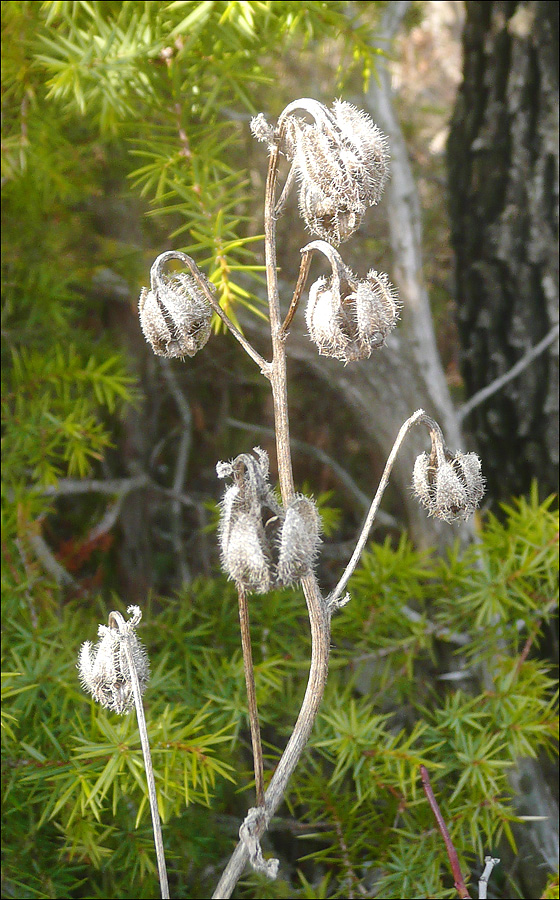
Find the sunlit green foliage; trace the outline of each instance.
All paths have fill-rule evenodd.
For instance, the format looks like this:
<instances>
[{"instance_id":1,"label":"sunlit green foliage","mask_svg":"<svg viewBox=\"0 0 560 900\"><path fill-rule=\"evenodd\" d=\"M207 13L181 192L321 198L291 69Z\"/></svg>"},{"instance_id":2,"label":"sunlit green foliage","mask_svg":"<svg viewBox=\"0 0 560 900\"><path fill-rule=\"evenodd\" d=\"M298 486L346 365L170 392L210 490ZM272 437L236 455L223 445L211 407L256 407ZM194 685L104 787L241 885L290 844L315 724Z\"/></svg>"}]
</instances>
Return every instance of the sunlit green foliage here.
<instances>
[{"instance_id":1,"label":"sunlit green foliage","mask_svg":"<svg viewBox=\"0 0 560 900\"><path fill-rule=\"evenodd\" d=\"M287 809L272 824L267 846L282 857L285 835L300 834L300 858L289 884L291 866L283 859L278 883L247 875L237 890L242 897L347 897L350 884L379 891L382 897L454 897L446 854L420 783L419 765L425 765L466 874L489 852L499 856L505 840L515 848L512 826L516 819L507 775L520 758L554 750L557 724L555 682L549 669L531 654L552 611L547 589L557 575L557 515L534 498L511 506L504 524L492 518L454 578L452 553L446 565L429 555L416 553L404 538L398 548L371 545L364 564L350 584L352 600L334 620L332 666L327 696L309 748L291 784ZM108 607L80 611L73 603L53 611L54 594L43 578L16 586L8 575L3 586L7 684L4 707L5 875L8 893L20 896L104 896L154 896L157 891L140 745L134 715L122 718L96 708L79 690L75 662L80 641L91 636ZM204 580L175 598L148 604L140 634L150 652L153 674L145 698L166 847L171 855L172 896L209 896L223 857L234 838L240 814L254 801L243 670L236 627L237 607L234 588L225 582ZM270 772L292 728L306 680L310 650L304 600L299 591L279 591L250 602L259 708L265 740L266 771ZM501 570L494 587L512 597L484 642L478 638L479 607L464 605L462 618L449 614L449 596L459 602L476 578L482 563ZM539 558L538 571L514 562L524 547ZM445 678L449 670L463 673L460 681ZM391 640L388 621L400 620ZM541 606L536 611L533 591L539 591Z\"/></svg>"}]
</instances>

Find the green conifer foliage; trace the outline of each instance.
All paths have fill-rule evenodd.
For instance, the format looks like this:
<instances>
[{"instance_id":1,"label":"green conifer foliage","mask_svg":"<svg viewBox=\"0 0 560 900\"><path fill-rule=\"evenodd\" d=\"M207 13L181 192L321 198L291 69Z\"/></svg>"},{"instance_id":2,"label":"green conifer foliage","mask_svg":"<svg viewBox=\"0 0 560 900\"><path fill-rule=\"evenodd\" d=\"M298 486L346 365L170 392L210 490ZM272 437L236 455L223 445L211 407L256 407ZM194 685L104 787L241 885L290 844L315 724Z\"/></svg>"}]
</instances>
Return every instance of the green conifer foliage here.
<instances>
[{"instance_id":1,"label":"green conifer foliage","mask_svg":"<svg viewBox=\"0 0 560 900\"><path fill-rule=\"evenodd\" d=\"M270 95L283 48L338 37L343 67L369 77L376 54L369 27L350 23L346 2L25 2L2 3L3 52L2 369L2 687L3 897L155 897L158 885L142 756L136 721L96 707L81 691L75 662L81 641L95 638L96 623L120 602L109 575L99 594L73 578L45 541L60 479L100 478L129 404L141 402L133 366L106 325L108 304L100 287L109 268L118 285L137 286L145 263L145 237L95 229L95 202L116 184L148 210L151 244L164 235L196 256L232 321L239 302L258 312L261 272L250 249L257 237L247 212L248 179L238 164L240 132L256 109L254 95ZM516 819L509 773L524 759L555 752L556 716L555 674L538 658L539 640L556 609L558 522L552 497L541 503L535 493L481 522L477 543L442 559L415 550L407 540L370 545L348 587L353 600L334 618L331 676L312 740L263 845L282 859L278 881L248 873L236 888L236 897L455 897L449 862L420 781L420 766L426 766L464 871L475 884L485 853L503 857L505 866L493 876L494 896L509 897L516 887L506 868L516 858L515 829L529 827ZM144 598L141 637L149 651L152 675L145 698L172 897L210 897L252 795L252 761L235 588L222 577L206 577L170 596ZM309 666L310 643L302 591L291 588L262 593L250 608L256 684L265 752L265 778L269 778L298 712ZM88 507L70 519L77 535L89 532ZM336 523L338 512L319 497L323 523Z\"/></svg>"}]
</instances>

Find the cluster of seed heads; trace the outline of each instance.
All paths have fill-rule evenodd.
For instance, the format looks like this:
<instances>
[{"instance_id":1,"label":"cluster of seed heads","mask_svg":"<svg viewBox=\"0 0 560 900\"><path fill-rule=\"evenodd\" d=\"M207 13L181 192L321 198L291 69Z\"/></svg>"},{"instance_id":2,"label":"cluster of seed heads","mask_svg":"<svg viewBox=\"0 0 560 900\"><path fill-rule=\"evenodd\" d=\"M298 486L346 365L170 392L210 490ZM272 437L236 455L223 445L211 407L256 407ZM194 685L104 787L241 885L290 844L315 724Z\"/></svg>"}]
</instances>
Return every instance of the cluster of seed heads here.
<instances>
[{"instance_id":1,"label":"cluster of seed heads","mask_svg":"<svg viewBox=\"0 0 560 900\"><path fill-rule=\"evenodd\" d=\"M386 274L371 270L364 280L359 280L344 264L337 251L324 241L314 241L303 250L318 249L329 258L332 268L332 276L319 278L310 288L306 316L306 322L310 336L319 349L320 354L349 362L370 357L372 351L383 346L389 333L393 330L398 319L399 305L396 293Z\"/></svg>"},{"instance_id":2,"label":"cluster of seed heads","mask_svg":"<svg viewBox=\"0 0 560 900\"><path fill-rule=\"evenodd\" d=\"M151 285L150 289L143 288L139 300L139 312L141 328L146 339L151 345L155 354L168 358L193 356L207 343L211 330L212 309L197 280L191 274L181 273L170 276L164 275L161 270L163 262L174 258L183 259L183 254L169 251L158 256L152 267L150 275ZM213 289L210 284L204 280L209 290ZM201 281L203 276L199 273Z\"/></svg>"},{"instance_id":3,"label":"cluster of seed heads","mask_svg":"<svg viewBox=\"0 0 560 900\"><path fill-rule=\"evenodd\" d=\"M130 669L129 654L136 671L141 693L144 693L149 677L149 660L145 649L138 639L135 630L141 619L140 607L132 606L127 610L131 617L128 622L124 622L118 627L98 625L99 641L94 645L88 640L81 647L78 660L79 677L83 689L92 695L93 699L104 707L120 714L126 714L134 704L133 682Z\"/></svg>"},{"instance_id":4,"label":"cluster of seed heads","mask_svg":"<svg viewBox=\"0 0 560 900\"><path fill-rule=\"evenodd\" d=\"M233 477L233 483L226 491L221 502L221 513L219 531L222 565L229 577L246 590L263 594L272 588L290 585L311 571L320 541L320 518L313 500L297 494L285 510L279 502L269 482L269 464L267 452L256 446L253 456L243 453L231 462L217 463L218 478Z\"/></svg>"},{"instance_id":5,"label":"cluster of seed heads","mask_svg":"<svg viewBox=\"0 0 560 900\"><path fill-rule=\"evenodd\" d=\"M350 237L360 226L367 208L378 203L388 174L388 155L386 138L366 113L343 101L335 101L331 110L313 99L301 99L285 108L282 118L282 149L292 162L299 186L299 209L309 231L336 246ZM253 134L260 140L266 141L269 146L273 143L274 133L260 114L252 123ZM297 107L313 116L313 125L288 113Z\"/></svg>"},{"instance_id":6,"label":"cluster of seed heads","mask_svg":"<svg viewBox=\"0 0 560 900\"><path fill-rule=\"evenodd\" d=\"M484 495L485 481L482 475L480 458L473 452L464 454L459 451L453 456L439 437L432 432L432 450L430 454L422 453L416 460L413 472L413 489L416 496L431 515L450 523L469 518L475 511Z\"/></svg>"}]
</instances>

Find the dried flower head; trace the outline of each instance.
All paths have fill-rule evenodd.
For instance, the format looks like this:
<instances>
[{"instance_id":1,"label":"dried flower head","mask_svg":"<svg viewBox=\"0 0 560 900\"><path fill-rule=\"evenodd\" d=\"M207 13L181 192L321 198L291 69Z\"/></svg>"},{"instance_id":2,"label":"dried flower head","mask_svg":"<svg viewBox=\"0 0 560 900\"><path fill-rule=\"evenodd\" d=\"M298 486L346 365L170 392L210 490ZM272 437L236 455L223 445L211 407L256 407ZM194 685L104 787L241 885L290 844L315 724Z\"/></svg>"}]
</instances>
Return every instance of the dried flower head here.
<instances>
[{"instance_id":1,"label":"dried flower head","mask_svg":"<svg viewBox=\"0 0 560 900\"><path fill-rule=\"evenodd\" d=\"M277 570L279 583L288 586L311 572L318 550L320 542L321 520L315 504L312 500L302 495L297 495L288 506L280 536L280 549Z\"/></svg>"},{"instance_id":2,"label":"dried flower head","mask_svg":"<svg viewBox=\"0 0 560 900\"><path fill-rule=\"evenodd\" d=\"M131 663L135 668L141 692L143 695L149 679L149 660L145 649L136 636L135 630L141 619L141 612L138 606L130 606L127 611L132 616L127 623L119 616L111 613L110 620L121 624L107 626L99 625L98 629L99 641L94 645L88 640L81 647L77 666L82 688L104 707L121 714L127 713L134 704L133 678L131 674Z\"/></svg>"},{"instance_id":3,"label":"dried flower head","mask_svg":"<svg viewBox=\"0 0 560 900\"><path fill-rule=\"evenodd\" d=\"M151 270L151 289L142 288L139 303L140 324L146 340L150 343L156 355L168 358L192 356L205 345L209 338L211 329L212 309L197 280L191 274L181 273L170 276L163 275L161 271L162 263L172 258L182 259L184 254L169 251L160 255L155 261ZM199 272L200 279L211 289L210 285Z\"/></svg>"},{"instance_id":4,"label":"dried flower head","mask_svg":"<svg viewBox=\"0 0 560 900\"><path fill-rule=\"evenodd\" d=\"M336 101L330 110L315 100L304 98L288 105L280 118L284 135L283 150L293 162L300 187L299 202L300 212L309 230L313 233L335 245L349 238L358 228L368 207L379 202L388 171L387 139L367 115L350 104L342 101ZM313 116L314 122L310 124L292 115L292 111L299 108Z\"/></svg>"},{"instance_id":5,"label":"dried flower head","mask_svg":"<svg viewBox=\"0 0 560 900\"><path fill-rule=\"evenodd\" d=\"M317 345L321 354L342 360L346 363L353 360L369 358L372 351L383 346L388 335L397 324L399 305L395 290L385 274L371 270L364 280L360 280L345 266L338 253L324 241L315 241L306 246L303 250L318 249L330 259L333 273L330 278L320 278L310 287L306 316L307 327L311 338Z\"/></svg>"},{"instance_id":6,"label":"dried flower head","mask_svg":"<svg viewBox=\"0 0 560 900\"><path fill-rule=\"evenodd\" d=\"M268 454L259 447L253 449L256 457L243 453L231 462L220 462L217 466L218 477L233 477L235 483L227 489L222 500L219 531L222 565L228 575L247 591L263 593L273 588L291 584L311 570L319 546L320 518L313 501L301 495L296 496L285 511L278 501L268 481Z\"/></svg>"},{"instance_id":7,"label":"dried flower head","mask_svg":"<svg viewBox=\"0 0 560 900\"><path fill-rule=\"evenodd\" d=\"M422 453L416 460L413 472L413 489L415 494L430 514L447 522L452 522L467 519L474 513L484 495L485 481L482 475L480 458L474 453L463 454L459 450L453 457L438 436L432 431L432 450L430 454Z\"/></svg>"},{"instance_id":8,"label":"dried flower head","mask_svg":"<svg viewBox=\"0 0 560 900\"><path fill-rule=\"evenodd\" d=\"M230 463L220 462L217 466L217 473L220 478L232 476L235 483L226 491L222 501L219 531L222 565L229 576L248 591L263 593L269 590L275 581L273 554L276 534L283 516L283 512L274 495L268 480L269 463L267 453L257 446L254 450L256 457L243 453Z\"/></svg>"}]
</instances>

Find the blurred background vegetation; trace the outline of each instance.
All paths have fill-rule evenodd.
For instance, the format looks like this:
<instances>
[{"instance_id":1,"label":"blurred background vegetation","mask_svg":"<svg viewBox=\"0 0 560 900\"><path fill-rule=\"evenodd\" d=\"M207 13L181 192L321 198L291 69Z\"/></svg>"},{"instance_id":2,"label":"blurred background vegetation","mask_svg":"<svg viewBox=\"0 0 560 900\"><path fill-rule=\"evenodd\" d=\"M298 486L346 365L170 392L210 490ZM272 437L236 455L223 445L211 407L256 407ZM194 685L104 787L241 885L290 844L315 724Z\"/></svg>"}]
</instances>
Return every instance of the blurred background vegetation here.
<instances>
[{"instance_id":1,"label":"blurred background vegetation","mask_svg":"<svg viewBox=\"0 0 560 900\"><path fill-rule=\"evenodd\" d=\"M462 419L460 406L553 331L558 315L557 250L547 251L558 203L526 204L520 181L534 200L544 183L558 199L558 162L534 105L537 97L557 95L558 70L549 60L556 3L149 2L2 2L2 368L3 848L2 897L154 897L158 890L136 724L95 709L80 691L75 666L78 649L113 609L140 604L153 674L146 699L173 896L208 898L233 847L244 812L254 801L235 592L220 574L215 532L219 488L214 465L260 443L274 459L271 402L266 384L235 343L217 327L205 351L184 363L155 358L139 330L136 302L155 255L168 248L190 253L216 285L221 304L266 349L261 215L267 157L249 135L249 118L260 110L272 121L290 100L309 95L329 104L338 95L363 107L387 64L422 215L423 279L427 285L440 365L466 449L481 452L489 490L473 534L412 520L406 488L390 491L374 539L350 587L352 601L333 622L332 670L323 715L265 847L281 860L280 878L272 884L247 873L237 897L455 897L447 856L419 783L419 765L426 765L474 893L486 853L502 858L488 896L541 897L557 866L555 723L557 572L557 412L552 405L558 356L552 345L505 388ZM295 484L319 500L326 530L319 579L327 591L339 576L386 458L347 397L366 388L352 371L345 386L321 378L300 353L290 359ZM269 772L290 735L305 684L310 648L302 592L283 590L250 603L259 700ZM384 200L345 250L345 258L360 274L373 267L399 274ZM293 201L278 228L281 277L288 298L306 237ZM383 390L408 390L396 343L386 369L373 358L364 365ZM486 144L479 134L505 105L510 139ZM374 408L370 430L391 431L393 419ZM474 144L482 139L483 170L460 154ZM390 6L401 16L393 41L386 39ZM512 72L527 72L526 91L514 96ZM515 130L531 109L533 128ZM491 88L503 83L502 105ZM484 315L487 292L496 304Z\"/></svg>"}]
</instances>

